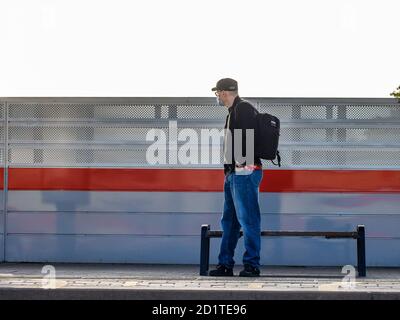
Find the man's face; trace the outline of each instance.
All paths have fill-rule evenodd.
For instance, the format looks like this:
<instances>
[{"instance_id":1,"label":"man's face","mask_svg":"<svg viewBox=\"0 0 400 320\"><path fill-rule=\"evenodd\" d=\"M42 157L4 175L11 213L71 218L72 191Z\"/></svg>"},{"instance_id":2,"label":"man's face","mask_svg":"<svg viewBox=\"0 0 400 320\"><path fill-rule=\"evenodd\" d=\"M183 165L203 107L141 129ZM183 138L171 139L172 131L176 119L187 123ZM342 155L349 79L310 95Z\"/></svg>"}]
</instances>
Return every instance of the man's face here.
<instances>
[{"instance_id":1,"label":"man's face","mask_svg":"<svg viewBox=\"0 0 400 320\"><path fill-rule=\"evenodd\" d=\"M215 94L218 98L224 105L225 107L227 103L226 102L226 93L225 91L221 91L217 90L216 92L215 90Z\"/></svg>"}]
</instances>

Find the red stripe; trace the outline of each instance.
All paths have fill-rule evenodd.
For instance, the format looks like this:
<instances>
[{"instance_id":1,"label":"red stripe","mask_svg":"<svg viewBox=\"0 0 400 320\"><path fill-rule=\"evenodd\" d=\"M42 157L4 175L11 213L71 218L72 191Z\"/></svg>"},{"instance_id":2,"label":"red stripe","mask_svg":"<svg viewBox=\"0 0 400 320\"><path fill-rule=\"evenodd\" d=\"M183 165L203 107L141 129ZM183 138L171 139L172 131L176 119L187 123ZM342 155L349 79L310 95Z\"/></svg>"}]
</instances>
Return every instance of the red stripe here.
<instances>
[{"instance_id":1,"label":"red stripe","mask_svg":"<svg viewBox=\"0 0 400 320\"><path fill-rule=\"evenodd\" d=\"M0 168L0 190L3 190L4 188L4 168Z\"/></svg>"},{"instance_id":2,"label":"red stripe","mask_svg":"<svg viewBox=\"0 0 400 320\"><path fill-rule=\"evenodd\" d=\"M9 168L9 190L72 190L95 191L223 191L223 170L203 169L118 169L96 168ZM264 176L261 186L261 192L356 192L393 193L400 192L400 170L373 171L369 170L264 170Z\"/></svg>"}]
</instances>

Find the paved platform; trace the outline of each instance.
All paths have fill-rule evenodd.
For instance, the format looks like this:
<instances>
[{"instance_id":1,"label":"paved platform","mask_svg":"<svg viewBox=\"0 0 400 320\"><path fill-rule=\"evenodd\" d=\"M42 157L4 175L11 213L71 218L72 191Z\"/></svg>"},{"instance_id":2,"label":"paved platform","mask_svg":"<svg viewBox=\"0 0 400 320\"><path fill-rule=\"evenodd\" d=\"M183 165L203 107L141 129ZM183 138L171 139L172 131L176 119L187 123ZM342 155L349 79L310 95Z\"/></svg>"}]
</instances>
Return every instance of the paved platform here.
<instances>
[{"instance_id":1,"label":"paved platform","mask_svg":"<svg viewBox=\"0 0 400 320\"><path fill-rule=\"evenodd\" d=\"M342 280L347 275L341 273L341 268L309 267L262 267L261 276L257 278L228 277L224 278L205 277L199 276L199 267L195 265L149 265L127 264L51 264L55 269L56 277L54 281L49 278L49 274L42 269L46 264L19 263L1 263L0 268L0 299L116 299L199 300L259 300L292 299L391 299L400 300L400 268L367 268L367 278L356 278L354 283ZM236 276L241 271L241 266L236 266L235 271Z\"/></svg>"}]
</instances>

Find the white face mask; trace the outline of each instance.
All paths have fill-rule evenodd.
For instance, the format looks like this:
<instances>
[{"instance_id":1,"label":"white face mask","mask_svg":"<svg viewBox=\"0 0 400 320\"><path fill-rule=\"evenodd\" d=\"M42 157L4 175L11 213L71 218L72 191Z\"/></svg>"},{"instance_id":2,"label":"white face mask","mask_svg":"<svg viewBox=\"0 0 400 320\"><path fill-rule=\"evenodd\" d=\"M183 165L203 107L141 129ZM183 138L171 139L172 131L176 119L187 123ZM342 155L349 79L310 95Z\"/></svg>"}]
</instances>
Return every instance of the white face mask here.
<instances>
[{"instance_id":1,"label":"white face mask","mask_svg":"<svg viewBox=\"0 0 400 320\"><path fill-rule=\"evenodd\" d=\"M223 100L219 100L221 99L217 96L216 98L217 102L218 105L221 106L225 106L225 104L221 101Z\"/></svg>"}]
</instances>

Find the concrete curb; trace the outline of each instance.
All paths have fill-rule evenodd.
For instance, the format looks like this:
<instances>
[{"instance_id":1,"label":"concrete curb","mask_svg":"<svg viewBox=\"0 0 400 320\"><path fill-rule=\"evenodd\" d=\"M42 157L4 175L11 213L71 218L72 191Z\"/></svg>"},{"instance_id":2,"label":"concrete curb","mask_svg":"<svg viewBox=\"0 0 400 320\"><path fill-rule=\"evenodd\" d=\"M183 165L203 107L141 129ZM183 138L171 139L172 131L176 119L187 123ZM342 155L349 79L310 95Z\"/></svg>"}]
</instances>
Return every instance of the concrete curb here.
<instances>
[{"instance_id":1,"label":"concrete curb","mask_svg":"<svg viewBox=\"0 0 400 320\"><path fill-rule=\"evenodd\" d=\"M137 289L58 289L20 288L0 288L0 300L400 300L400 292L361 292L353 291L349 292L325 291L265 291L241 290L232 291L228 290L175 290L165 289L161 290Z\"/></svg>"}]
</instances>

